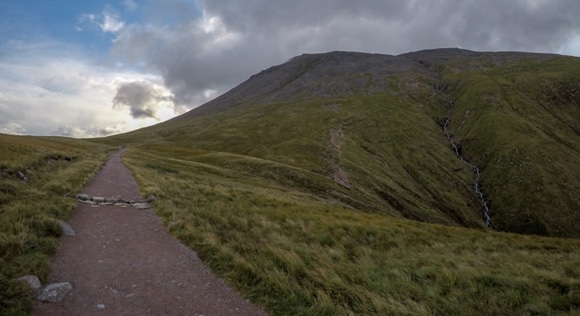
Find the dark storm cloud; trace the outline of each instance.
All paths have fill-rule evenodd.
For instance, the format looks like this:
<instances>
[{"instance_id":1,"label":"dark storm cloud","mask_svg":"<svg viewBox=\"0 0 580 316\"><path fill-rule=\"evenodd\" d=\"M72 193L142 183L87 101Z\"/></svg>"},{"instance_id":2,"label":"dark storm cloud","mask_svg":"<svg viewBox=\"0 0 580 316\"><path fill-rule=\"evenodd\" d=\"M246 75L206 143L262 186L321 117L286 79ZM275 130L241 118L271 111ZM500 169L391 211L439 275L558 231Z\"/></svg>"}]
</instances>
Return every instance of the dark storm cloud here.
<instances>
[{"instance_id":1,"label":"dark storm cloud","mask_svg":"<svg viewBox=\"0 0 580 316\"><path fill-rule=\"evenodd\" d=\"M129 107L131 115L134 119L147 118L156 118L156 112L159 107L158 103L162 101L169 101L172 99L167 96L163 96L159 94L151 83L144 81L137 81L135 82L127 83L120 85L114 98L113 103L115 107Z\"/></svg>"},{"instance_id":2,"label":"dark storm cloud","mask_svg":"<svg viewBox=\"0 0 580 316\"><path fill-rule=\"evenodd\" d=\"M192 107L208 100L208 92L215 91L221 93L246 79L249 75L303 53L339 50L360 51L395 54L424 49L443 47L455 47L486 51L511 50L545 52L557 52L577 36L580 40L579 24L576 15L580 10L580 2L576 0L549 1L543 0L493 0L487 1L465 0L413 0L409 1L381 0L356 1L338 0L316 1L228 0L220 1L200 0L196 2L188 1L188 10L183 10L172 25L153 24L128 26L116 40L111 52L129 61L142 62L150 69L162 75L166 86L174 93L176 104ZM150 115L149 107L135 106L136 115ZM173 0L166 6L169 10L186 1ZM159 0L155 5L158 12L165 2ZM192 3L198 6L192 10Z\"/></svg>"},{"instance_id":3,"label":"dark storm cloud","mask_svg":"<svg viewBox=\"0 0 580 316\"><path fill-rule=\"evenodd\" d=\"M234 29L243 30L249 34L276 34L284 42L284 34L309 29L313 31L303 37L304 42L309 42L313 36L320 45L313 45L318 50L323 51L343 48L333 47L333 43L358 50L376 50L394 54L415 50L438 47L459 46L479 50L525 50L554 51L572 36L580 34L577 14L580 10L580 2L573 0L552 1L544 0L492 0L488 1L470 0L416 0L412 1L382 0L357 2L340 0L320 1L279 1L255 0L250 2L241 0L213 1L201 0L202 5L208 13L222 17L226 25Z\"/></svg>"}]
</instances>

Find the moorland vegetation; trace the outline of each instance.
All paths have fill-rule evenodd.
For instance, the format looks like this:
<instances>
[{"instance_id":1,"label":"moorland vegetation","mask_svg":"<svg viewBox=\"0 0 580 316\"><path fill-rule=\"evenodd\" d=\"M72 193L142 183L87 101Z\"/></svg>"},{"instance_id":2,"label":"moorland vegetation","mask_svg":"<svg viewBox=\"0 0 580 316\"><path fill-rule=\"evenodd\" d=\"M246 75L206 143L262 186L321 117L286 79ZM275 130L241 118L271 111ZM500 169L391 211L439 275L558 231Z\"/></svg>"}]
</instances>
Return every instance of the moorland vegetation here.
<instances>
[{"instance_id":1,"label":"moorland vegetation","mask_svg":"<svg viewBox=\"0 0 580 316\"><path fill-rule=\"evenodd\" d=\"M455 49L441 49L393 56L342 52L303 55L255 75L226 94L175 119L148 128L106 138L78 141L74 140L1 136L2 152L15 152L0 161L9 176L0 177L2 209L2 280L1 307L6 309L22 301L22 288L14 285L15 276L33 273L46 277L48 261L60 232L56 220L68 217L75 204L62 196L79 189L117 145L128 147L123 159L136 178L144 195L157 195L154 206L169 231L198 254L218 274L225 278L247 297L274 315L415 315L580 314L580 169L580 84L580 60L574 57L521 53L481 53ZM491 210L492 230L484 224L482 203L473 189L475 175L469 164L477 165L481 172L480 184ZM457 158L442 128L448 120L448 127L466 163ZM27 182L17 179L18 170L30 170ZM27 204L37 200L51 201L35 205Z\"/></svg>"}]
</instances>

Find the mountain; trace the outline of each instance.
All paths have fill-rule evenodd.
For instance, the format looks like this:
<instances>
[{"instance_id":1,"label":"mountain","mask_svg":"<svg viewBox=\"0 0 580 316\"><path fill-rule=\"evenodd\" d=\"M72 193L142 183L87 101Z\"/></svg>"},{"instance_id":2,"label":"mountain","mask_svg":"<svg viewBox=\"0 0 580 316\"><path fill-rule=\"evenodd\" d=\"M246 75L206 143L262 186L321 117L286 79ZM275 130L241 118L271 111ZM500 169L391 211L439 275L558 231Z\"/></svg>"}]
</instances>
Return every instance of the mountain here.
<instances>
[{"instance_id":1,"label":"mountain","mask_svg":"<svg viewBox=\"0 0 580 316\"><path fill-rule=\"evenodd\" d=\"M123 160L132 171L143 195L156 195L153 206L169 232L194 251L218 275L224 278L246 297L272 315L575 315L580 312L580 188L579 97L580 59L566 56L511 52L475 52L457 49L436 49L393 56L347 52L302 55L261 72L211 102L164 123L125 134L91 140L6 136L0 137L0 315L26 314L32 304L26 285L15 278L33 273L45 280L62 231L58 220L66 220L74 209L76 201L69 196L80 189L116 146L125 145Z\"/></svg>"},{"instance_id":2,"label":"mountain","mask_svg":"<svg viewBox=\"0 0 580 316\"><path fill-rule=\"evenodd\" d=\"M298 55L285 63L262 71L218 98L169 121L130 133L112 137L108 141L161 151L170 147L195 152L188 156L190 160L233 168L272 179L280 185L314 194L321 199L339 202L357 210L435 223L510 232L580 238L580 166L580 94L580 62L578 58L557 55L513 52L476 52L458 49L435 49L404 54L396 56L349 52ZM237 163L212 160L210 152L236 155Z\"/></svg>"}]
</instances>

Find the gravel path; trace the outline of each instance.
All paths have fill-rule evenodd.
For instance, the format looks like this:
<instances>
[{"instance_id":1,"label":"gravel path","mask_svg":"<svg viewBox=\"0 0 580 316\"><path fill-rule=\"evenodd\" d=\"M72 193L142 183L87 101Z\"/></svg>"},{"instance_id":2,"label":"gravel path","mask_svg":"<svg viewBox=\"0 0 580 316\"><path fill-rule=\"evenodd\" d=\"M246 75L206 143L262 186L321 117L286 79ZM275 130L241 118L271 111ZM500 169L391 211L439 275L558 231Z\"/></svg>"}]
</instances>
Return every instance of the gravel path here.
<instances>
[{"instance_id":1,"label":"gravel path","mask_svg":"<svg viewBox=\"0 0 580 316\"><path fill-rule=\"evenodd\" d=\"M63 236L52 265L49 282L69 282L74 286L61 303L36 303L32 315L211 315L266 315L263 311L242 298L223 281L212 274L193 251L181 244L165 230L159 217L150 209L142 210L117 206L94 206L81 204L69 221L77 236ZM113 154L105 166L82 191L92 196L115 197L119 195L126 200L140 198L136 183L117 152Z\"/></svg>"}]
</instances>

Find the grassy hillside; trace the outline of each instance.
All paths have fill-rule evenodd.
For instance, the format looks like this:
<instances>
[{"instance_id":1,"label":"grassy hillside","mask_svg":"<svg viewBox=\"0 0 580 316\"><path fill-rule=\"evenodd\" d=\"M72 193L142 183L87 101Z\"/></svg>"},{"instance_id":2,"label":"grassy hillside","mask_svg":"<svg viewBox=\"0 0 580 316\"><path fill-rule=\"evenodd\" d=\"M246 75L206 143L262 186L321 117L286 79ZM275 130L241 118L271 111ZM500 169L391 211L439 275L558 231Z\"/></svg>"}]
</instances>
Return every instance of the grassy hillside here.
<instances>
[{"instance_id":1,"label":"grassy hillside","mask_svg":"<svg viewBox=\"0 0 580 316\"><path fill-rule=\"evenodd\" d=\"M63 196L77 191L95 172L115 145L129 146L124 158L144 193L160 197L154 206L170 232L199 253L202 259L239 289L243 294L275 315L523 315L580 314L580 240L580 187L579 152L580 112L580 63L576 57L513 53L479 53L452 49L428 51L392 56L339 52L300 56L285 64L267 69L214 101L171 121L127 134L89 141L0 135L0 314L18 314L28 309L30 293L12 278L27 274L47 275L48 262L61 232L58 220L68 217L76 204ZM482 204L473 190L474 170L456 156L442 128L446 122L463 158L481 169L481 185L489 203L494 231L487 228L482 219Z\"/></svg>"},{"instance_id":2,"label":"grassy hillside","mask_svg":"<svg viewBox=\"0 0 580 316\"><path fill-rule=\"evenodd\" d=\"M84 141L51 137L34 137L0 135L0 315L25 315L31 306L31 295L26 284L14 281L14 278L29 274L38 275L42 280L46 281L51 256L58 245L58 238L62 233L58 220L65 220L77 206L74 199L64 197L68 194L74 196L98 169L106 157L109 147Z\"/></svg>"},{"instance_id":3,"label":"grassy hillside","mask_svg":"<svg viewBox=\"0 0 580 316\"><path fill-rule=\"evenodd\" d=\"M212 162L215 152L234 155L226 163L233 168L252 169L247 172L261 174L296 189L313 193L324 199L337 200L359 210L435 223L476 228L484 227L482 206L473 189L474 172L456 156L441 128L448 115L448 100L454 101L450 119L450 129L465 159L479 167L482 175L481 185L490 205L493 227L500 231L580 238L580 199L575 192L580 192L579 146L580 120L579 86L580 64L577 58L549 55L506 53L477 53L458 50L442 50L387 58L381 63L380 56L336 53L303 56L289 63L262 72L218 99L181 117L156 126L106 140L110 143L134 144L159 150L176 148L194 149L200 154L189 158L199 162ZM356 84L357 89L342 90L345 83ZM250 166L239 157L255 157ZM395 57L405 66L393 67ZM264 169L269 162L276 163L276 167ZM341 66L341 57L347 66Z\"/></svg>"},{"instance_id":4,"label":"grassy hillside","mask_svg":"<svg viewBox=\"0 0 580 316\"><path fill-rule=\"evenodd\" d=\"M322 198L311 190L314 180L307 172L274 162L241 155L174 147L150 147L146 148L130 148L125 158L145 194L154 193L160 197L154 206L167 228L184 243L194 249L214 271L228 280L247 297L274 315L518 315L580 314L580 240L545 238L437 225L359 211L340 202Z\"/></svg>"},{"instance_id":5,"label":"grassy hillside","mask_svg":"<svg viewBox=\"0 0 580 316\"><path fill-rule=\"evenodd\" d=\"M557 236L580 237L580 169L580 106L580 59L567 57L556 57L540 62L529 60L467 73L446 71L444 78L450 85L450 93L455 102L453 114L453 129L466 155L484 169L484 183L493 206L493 221L499 230Z\"/></svg>"},{"instance_id":6,"label":"grassy hillside","mask_svg":"<svg viewBox=\"0 0 580 316\"><path fill-rule=\"evenodd\" d=\"M509 53L479 53L456 50L439 50L394 56L337 53L300 56L285 64L267 69L216 100L171 121L134 132L94 141L130 146L126 160L146 194L157 194L160 198L155 207L171 232L196 251L213 269L236 285L244 294L274 314L336 315L357 314L395 315L466 314L490 315L553 314L580 314L579 240L517 235L508 232L578 238L580 233L580 175L578 82L580 63L576 58L548 55ZM442 128L448 118L450 131L464 159L481 169L481 185L489 203L494 231L490 231L482 221L482 204L473 190L474 172L456 156Z\"/></svg>"}]
</instances>

